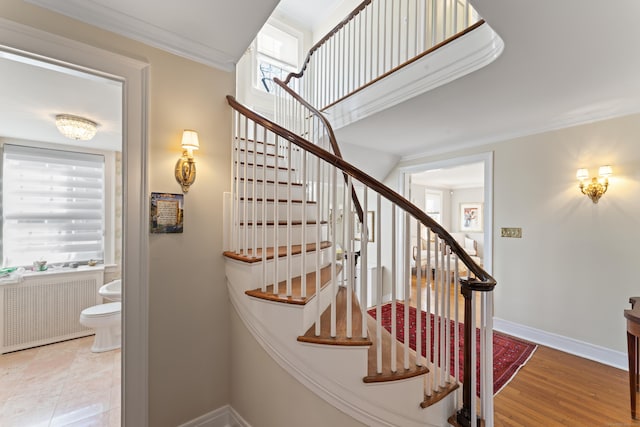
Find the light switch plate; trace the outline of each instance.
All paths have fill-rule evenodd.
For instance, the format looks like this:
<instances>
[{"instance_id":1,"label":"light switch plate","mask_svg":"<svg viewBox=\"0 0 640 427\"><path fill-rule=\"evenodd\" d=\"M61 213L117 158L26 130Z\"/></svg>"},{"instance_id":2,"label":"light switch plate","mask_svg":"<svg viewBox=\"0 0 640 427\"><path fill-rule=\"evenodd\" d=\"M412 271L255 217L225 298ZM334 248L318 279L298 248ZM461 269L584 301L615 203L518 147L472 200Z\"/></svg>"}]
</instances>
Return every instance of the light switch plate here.
<instances>
[{"instance_id":1,"label":"light switch plate","mask_svg":"<svg viewBox=\"0 0 640 427\"><path fill-rule=\"evenodd\" d=\"M502 228L501 229L501 237L514 238L522 238L522 228L517 227L504 227Z\"/></svg>"}]
</instances>

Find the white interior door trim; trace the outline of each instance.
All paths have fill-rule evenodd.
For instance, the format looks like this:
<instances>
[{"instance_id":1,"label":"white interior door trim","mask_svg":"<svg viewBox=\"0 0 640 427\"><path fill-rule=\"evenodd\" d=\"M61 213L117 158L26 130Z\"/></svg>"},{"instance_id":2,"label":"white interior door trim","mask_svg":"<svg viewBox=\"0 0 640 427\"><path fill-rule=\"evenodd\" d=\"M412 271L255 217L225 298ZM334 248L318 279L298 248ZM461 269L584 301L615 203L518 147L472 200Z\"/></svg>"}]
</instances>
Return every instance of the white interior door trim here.
<instances>
[{"instance_id":1,"label":"white interior door trim","mask_svg":"<svg viewBox=\"0 0 640 427\"><path fill-rule=\"evenodd\" d=\"M421 172L426 170L455 167L471 163L483 162L484 166L484 202L483 211L484 243L483 268L490 274L492 274L493 264L492 260L493 248L493 152L486 152L473 155L457 157L443 160L418 164L399 168L399 193L407 197L407 190L406 186L408 175L414 173Z\"/></svg>"},{"instance_id":2,"label":"white interior door trim","mask_svg":"<svg viewBox=\"0 0 640 427\"><path fill-rule=\"evenodd\" d=\"M98 75L123 82L123 206L123 254L122 277L126 284L123 290L123 395L122 404L123 426L148 427L148 239L146 223L148 217L147 194L148 171L147 166L147 152L148 70L149 64L4 19L0 18L0 56L4 53L19 55L80 71Z\"/></svg>"}]
</instances>

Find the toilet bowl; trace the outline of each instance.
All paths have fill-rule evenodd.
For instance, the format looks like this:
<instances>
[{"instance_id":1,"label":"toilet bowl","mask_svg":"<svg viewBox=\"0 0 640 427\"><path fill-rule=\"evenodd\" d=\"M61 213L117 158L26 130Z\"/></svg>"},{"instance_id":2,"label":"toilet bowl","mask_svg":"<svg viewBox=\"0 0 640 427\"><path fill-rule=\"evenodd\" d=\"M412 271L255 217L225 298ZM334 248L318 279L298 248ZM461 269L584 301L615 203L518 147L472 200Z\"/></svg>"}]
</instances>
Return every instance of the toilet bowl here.
<instances>
[{"instance_id":1,"label":"toilet bowl","mask_svg":"<svg viewBox=\"0 0 640 427\"><path fill-rule=\"evenodd\" d=\"M92 348L92 352L103 352L116 349L121 347L121 302L113 302L111 303L101 304L89 307L83 310L80 315L80 323L84 326L95 330L95 336Z\"/></svg>"}]
</instances>

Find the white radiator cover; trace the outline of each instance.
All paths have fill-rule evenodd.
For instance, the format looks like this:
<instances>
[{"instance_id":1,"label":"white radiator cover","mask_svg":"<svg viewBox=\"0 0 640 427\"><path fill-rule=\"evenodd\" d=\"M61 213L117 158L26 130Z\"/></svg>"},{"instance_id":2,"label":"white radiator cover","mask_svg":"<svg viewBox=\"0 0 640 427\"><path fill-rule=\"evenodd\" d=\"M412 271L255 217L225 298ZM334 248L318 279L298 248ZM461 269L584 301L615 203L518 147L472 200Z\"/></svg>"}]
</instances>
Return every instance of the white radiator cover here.
<instances>
[{"instance_id":1,"label":"white radiator cover","mask_svg":"<svg viewBox=\"0 0 640 427\"><path fill-rule=\"evenodd\" d=\"M2 312L0 316L0 354L93 334L93 330L79 324L81 310L103 302L97 291L103 283L104 272L102 268L92 268L85 270L70 270L29 274L25 275L20 283L14 284L0 285L0 308Z\"/></svg>"}]
</instances>

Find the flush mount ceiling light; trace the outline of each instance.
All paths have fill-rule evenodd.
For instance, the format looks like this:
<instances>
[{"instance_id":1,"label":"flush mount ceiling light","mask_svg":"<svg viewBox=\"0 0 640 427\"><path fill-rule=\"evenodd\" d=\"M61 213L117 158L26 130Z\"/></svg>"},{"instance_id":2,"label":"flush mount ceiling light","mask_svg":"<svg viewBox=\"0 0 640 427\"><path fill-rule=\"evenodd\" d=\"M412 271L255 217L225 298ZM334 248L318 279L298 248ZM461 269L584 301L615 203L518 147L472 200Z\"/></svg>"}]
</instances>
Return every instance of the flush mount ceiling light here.
<instances>
[{"instance_id":1,"label":"flush mount ceiling light","mask_svg":"<svg viewBox=\"0 0 640 427\"><path fill-rule=\"evenodd\" d=\"M85 141L92 139L95 135L97 131L97 123L88 119L82 117L66 114L58 114L56 117L56 125L61 134L71 139Z\"/></svg>"}]
</instances>

